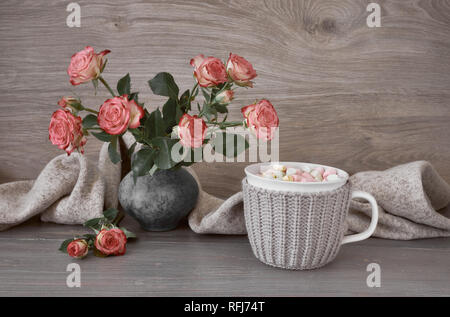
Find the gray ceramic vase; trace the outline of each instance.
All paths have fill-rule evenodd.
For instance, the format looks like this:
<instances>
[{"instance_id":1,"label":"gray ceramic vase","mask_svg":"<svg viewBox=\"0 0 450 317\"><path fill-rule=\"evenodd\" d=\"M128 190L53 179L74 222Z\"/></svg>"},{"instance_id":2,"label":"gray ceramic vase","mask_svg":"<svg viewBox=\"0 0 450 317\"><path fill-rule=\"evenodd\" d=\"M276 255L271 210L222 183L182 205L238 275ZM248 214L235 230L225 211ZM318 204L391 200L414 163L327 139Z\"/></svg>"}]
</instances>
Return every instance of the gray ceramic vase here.
<instances>
[{"instance_id":1,"label":"gray ceramic vase","mask_svg":"<svg viewBox=\"0 0 450 317\"><path fill-rule=\"evenodd\" d=\"M158 171L152 176L148 175L137 178L136 184L134 184L132 171L121 181L119 189L119 200L125 212L137 220L145 231L168 231L176 228L180 220L187 216L191 210L195 207L199 193L199 189L196 181L192 175L184 169L180 168L175 170L164 170Z\"/></svg>"}]
</instances>

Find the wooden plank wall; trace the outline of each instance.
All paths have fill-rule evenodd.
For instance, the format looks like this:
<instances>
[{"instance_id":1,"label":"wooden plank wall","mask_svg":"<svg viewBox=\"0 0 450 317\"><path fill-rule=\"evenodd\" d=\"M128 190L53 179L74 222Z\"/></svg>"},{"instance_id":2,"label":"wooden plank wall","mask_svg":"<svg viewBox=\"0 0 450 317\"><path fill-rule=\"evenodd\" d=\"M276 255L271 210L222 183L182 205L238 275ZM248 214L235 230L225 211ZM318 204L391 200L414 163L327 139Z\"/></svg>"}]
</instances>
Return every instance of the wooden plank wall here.
<instances>
[{"instance_id":1,"label":"wooden plank wall","mask_svg":"<svg viewBox=\"0 0 450 317\"><path fill-rule=\"evenodd\" d=\"M172 72L182 88L186 89L192 86L192 70L188 60L199 53L225 58L229 51L245 56L253 63L259 75L254 89L242 91L231 108L232 119L240 119L240 107L262 97L268 97L277 108L281 121L280 156L281 160L316 162L340 167L352 173L369 169L381 169L414 160L429 160L450 183L450 0L377 0L382 9L382 28L368 28L366 22L368 1L364 0L219 0L78 1L82 9L81 28L66 27L66 5L72 1L1 0L0 5L0 183L21 179L34 178L50 159L62 152L49 143L47 133L49 119L59 97L73 92L81 96L86 103L99 106L108 94L102 89L95 98L90 84L72 88L68 81L66 70L71 54L90 44L98 50L112 49L105 76L112 84L127 72L131 73L133 87L143 92L141 97L150 110L162 105L162 99L153 95L145 82L161 71ZM245 164L199 164L196 168L206 190L224 197L238 190ZM85 152L94 160L101 142L90 139Z\"/></svg>"}]
</instances>

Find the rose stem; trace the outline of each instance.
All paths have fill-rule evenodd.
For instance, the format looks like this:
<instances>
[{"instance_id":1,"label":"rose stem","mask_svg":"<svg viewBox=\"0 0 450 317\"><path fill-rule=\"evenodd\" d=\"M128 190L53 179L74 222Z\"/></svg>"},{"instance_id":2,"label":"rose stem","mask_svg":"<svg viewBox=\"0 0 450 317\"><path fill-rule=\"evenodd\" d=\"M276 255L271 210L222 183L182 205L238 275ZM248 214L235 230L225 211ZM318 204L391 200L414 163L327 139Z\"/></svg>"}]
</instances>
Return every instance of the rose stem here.
<instances>
[{"instance_id":1,"label":"rose stem","mask_svg":"<svg viewBox=\"0 0 450 317\"><path fill-rule=\"evenodd\" d=\"M108 84L104 79L102 76L99 76L98 78L102 84L106 87L113 97L115 97L116 96L114 92Z\"/></svg>"}]
</instances>

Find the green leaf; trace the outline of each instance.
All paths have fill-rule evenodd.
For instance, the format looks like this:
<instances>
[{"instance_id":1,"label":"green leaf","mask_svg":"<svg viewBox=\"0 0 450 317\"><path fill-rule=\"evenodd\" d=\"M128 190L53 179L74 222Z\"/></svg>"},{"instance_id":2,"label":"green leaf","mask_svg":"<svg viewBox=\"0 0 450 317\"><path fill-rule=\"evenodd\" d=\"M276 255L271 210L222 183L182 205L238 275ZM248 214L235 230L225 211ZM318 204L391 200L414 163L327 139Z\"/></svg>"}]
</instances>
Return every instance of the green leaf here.
<instances>
[{"instance_id":1,"label":"green leaf","mask_svg":"<svg viewBox=\"0 0 450 317\"><path fill-rule=\"evenodd\" d=\"M210 96L209 91L204 88L200 89L202 90L202 93L205 99L206 103L210 103Z\"/></svg>"},{"instance_id":2,"label":"green leaf","mask_svg":"<svg viewBox=\"0 0 450 317\"><path fill-rule=\"evenodd\" d=\"M211 121L217 116L217 112L216 108L212 107L209 104L205 103L204 103L203 108L203 112L206 117L209 121Z\"/></svg>"},{"instance_id":3,"label":"green leaf","mask_svg":"<svg viewBox=\"0 0 450 317\"><path fill-rule=\"evenodd\" d=\"M128 149L127 153L130 158L134 153L137 143L138 142L134 142L130 148Z\"/></svg>"},{"instance_id":4,"label":"green leaf","mask_svg":"<svg viewBox=\"0 0 450 317\"><path fill-rule=\"evenodd\" d=\"M130 77L129 73L123 77L118 81L117 86L117 90L120 96L121 95L125 95L123 94L130 95L131 93L131 88Z\"/></svg>"},{"instance_id":5,"label":"green leaf","mask_svg":"<svg viewBox=\"0 0 450 317\"><path fill-rule=\"evenodd\" d=\"M176 109L176 113L175 118L176 124L178 124L180 122L181 118L184 114L184 112L179 108L181 107L177 107Z\"/></svg>"},{"instance_id":6,"label":"green leaf","mask_svg":"<svg viewBox=\"0 0 450 317\"><path fill-rule=\"evenodd\" d=\"M76 111L80 111L84 110L84 108L80 102L74 102L70 104L70 107L76 110Z\"/></svg>"},{"instance_id":7,"label":"green leaf","mask_svg":"<svg viewBox=\"0 0 450 317\"><path fill-rule=\"evenodd\" d=\"M148 148L144 148L137 152L133 159L132 166L133 176L135 183L137 178L138 177L143 176L149 172L153 166L154 158L156 151L153 149Z\"/></svg>"},{"instance_id":8,"label":"green leaf","mask_svg":"<svg viewBox=\"0 0 450 317\"><path fill-rule=\"evenodd\" d=\"M146 121L145 125L146 137L150 139L160 136L165 136L166 132L165 131L165 124L162 117L160 110L158 108L150 114L150 116Z\"/></svg>"},{"instance_id":9,"label":"green leaf","mask_svg":"<svg viewBox=\"0 0 450 317\"><path fill-rule=\"evenodd\" d=\"M152 80L148 81L149 85L152 90L154 94L162 96L170 97L171 99L178 100L179 89L175 82L173 77L170 73L163 72L156 75Z\"/></svg>"},{"instance_id":10,"label":"green leaf","mask_svg":"<svg viewBox=\"0 0 450 317\"><path fill-rule=\"evenodd\" d=\"M89 114L83 119L82 124L83 128L88 129L93 127L97 125L98 124L97 120L97 116L96 116L93 114Z\"/></svg>"},{"instance_id":11,"label":"green leaf","mask_svg":"<svg viewBox=\"0 0 450 317\"><path fill-rule=\"evenodd\" d=\"M134 92L134 93L129 94L128 98L129 100L133 100L137 103L139 104L138 99L139 92L138 94L138 92Z\"/></svg>"},{"instance_id":12,"label":"green leaf","mask_svg":"<svg viewBox=\"0 0 450 317\"><path fill-rule=\"evenodd\" d=\"M250 147L247 141L244 136L237 134L228 133L222 132L224 133L217 133L212 143L214 147L215 151L230 158L235 157Z\"/></svg>"},{"instance_id":13,"label":"green leaf","mask_svg":"<svg viewBox=\"0 0 450 317\"><path fill-rule=\"evenodd\" d=\"M91 132L91 134L99 140L105 142L110 142L113 136L109 134L104 131L98 133L96 132Z\"/></svg>"},{"instance_id":14,"label":"green leaf","mask_svg":"<svg viewBox=\"0 0 450 317\"><path fill-rule=\"evenodd\" d=\"M104 220L104 218L94 218L85 222L83 225L85 227L91 228L98 229L100 222Z\"/></svg>"},{"instance_id":15,"label":"green leaf","mask_svg":"<svg viewBox=\"0 0 450 317\"><path fill-rule=\"evenodd\" d=\"M166 127L166 132L168 133L171 131L172 127L176 125L177 123L176 119L177 113L177 104L176 100L171 99L167 99L169 100L164 104L162 111L163 109L163 117Z\"/></svg>"},{"instance_id":16,"label":"green leaf","mask_svg":"<svg viewBox=\"0 0 450 317\"><path fill-rule=\"evenodd\" d=\"M63 241L61 245L60 246L59 251L66 253L67 253L67 248L69 244L73 241L75 240L73 239L68 239L64 241Z\"/></svg>"},{"instance_id":17,"label":"green leaf","mask_svg":"<svg viewBox=\"0 0 450 317\"><path fill-rule=\"evenodd\" d=\"M225 105L219 104L215 104L215 106L214 106L217 111L218 112L223 114L224 113L228 113L228 109Z\"/></svg>"},{"instance_id":18,"label":"green leaf","mask_svg":"<svg viewBox=\"0 0 450 317\"><path fill-rule=\"evenodd\" d=\"M189 101L190 94L190 90L187 90L181 95L180 100L180 104L181 108L186 110L190 110L190 99Z\"/></svg>"},{"instance_id":19,"label":"green leaf","mask_svg":"<svg viewBox=\"0 0 450 317\"><path fill-rule=\"evenodd\" d=\"M94 234L84 234L83 237L85 240L89 242L89 240L94 240L96 239L96 235Z\"/></svg>"},{"instance_id":20,"label":"green leaf","mask_svg":"<svg viewBox=\"0 0 450 317\"><path fill-rule=\"evenodd\" d=\"M117 209L113 208L106 209L103 213L104 216L108 221L113 222L114 220L117 216L119 212Z\"/></svg>"},{"instance_id":21,"label":"green leaf","mask_svg":"<svg viewBox=\"0 0 450 317\"><path fill-rule=\"evenodd\" d=\"M127 239L132 238L136 238L136 234L130 231L123 227L118 228L121 229L125 234Z\"/></svg>"},{"instance_id":22,"label":"green leaf","mask_svg":"<svg viewBox=\"0 0 450 317\"><path fill-rule=\"evenodd\" d=\"M129 129L129 130L135 138L137 143L144 143L144 138L143 131L140 129Z\"/></svg>"},{"instance_id":23,"label":"green leaf","mask_svg":"<svg viewBox=\"0 0 450 317\"><path fill-rule=\"evenodd\" d=\"M153 145L158 148L157 154L154 159L154 162L158 168L162 170L166 170L174 167L177 163L172 160L171 153L172 148L179 140L172 139L165 137L157 137L152 140Z\"/></svg>"},{"instance_id":24,"label":"green leaf","mask_svg":"<svg viewBox=\"0 0 450 317\"><path fill-rule=\"evenodd\" d=\"M108 147L108 151L110 159L113 164L116 164L120 162L121 161L121 157L117 150L117 136L113 136L110 143Z\"/></svg>"}]
</instances>

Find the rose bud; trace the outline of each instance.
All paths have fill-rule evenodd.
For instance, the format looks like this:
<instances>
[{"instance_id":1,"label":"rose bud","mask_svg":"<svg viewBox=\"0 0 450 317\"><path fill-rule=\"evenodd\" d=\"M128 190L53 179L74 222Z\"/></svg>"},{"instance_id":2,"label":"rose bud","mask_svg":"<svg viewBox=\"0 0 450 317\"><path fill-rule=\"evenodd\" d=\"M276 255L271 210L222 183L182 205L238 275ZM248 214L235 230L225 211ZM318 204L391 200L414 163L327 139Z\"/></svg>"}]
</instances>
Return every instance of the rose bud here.
<instances>
[{"instance_id":1,"label":"rose bud","mask_svg":"<svg viewBox=\"0 0 450 317\"><path fill-rule=\"evenodd\" d=\"M205 139L207 131L207 126L203 119L196 116L198 115L191 116L185 113L181 118L178 127L178 135L180 139L180 143L185 147L196 148L202 147L204 139Z\"/></svg>"},{"instance_id":2,"label":"rose bud","mask_svg":"<svg viewBox=\"0 0 450 317\"><path fill-rule=\"evenodd\" d=\"M67 247L67 252L71 257L75 258L80 259L86 256L88 252L89 248L88 247L88 243L83 239L78 239L69 243Z\"/></svg>"},{"instance_id":3,"label":"rose bud","mask_svg":"<svg viewBox=\"0 0 450 317\"><path fill-rule=\"evenodd\" d=\"M77 108L81 105L81 101L78 98L74 97L63 97L58 101L58 105L62 107L63 108L68 108L77 107Z\"/></svg>"},{"instance_id":4,"label":"rose bud","mask_svg":"<svg viewBox=\"0 0 450 317\"><path fill-rule=\"evenodd\" d=\"M217 86L228 81L227 72L225 66L221 60L217 58L213 57L209 57L205 58L205 56L201 54L190 60L190 64L194 67L194 74L200 86L205 88L210 87Z\"/></svg>"},{"instance_id":5,"label":"rose bud","mask_svg":"<svg viewBox=\"0 0 450 317\"><path fill-rule=\"evenodd\" d=\"M50 141L60 149L65 150L69 155L76 149L80 150L81 153L85 153L83 147L87 141L83 133L82 126L82 119L78 116L74 116L69 110L59 109L53 113L49 127L49 137Z\"/></svg>"},{"instance_id":6,"label":"rose bud","mask_svg":"<svg viewBox=\"0 0 450 317\"><path fill-rule=\"evenodd\" d=\"M134 100L128 100L128 95L123 95L106 100L100 108L98 116L98 123L101 129L102 129L107 133L113 135L118 135L123 133L129 128L134 129L140 126L140 120L144 115L144 111L142 107L137 104Z\"/></svg>"},{"instance_id":7,"label":"rose bud","mask_svg":"<svg viewBox=\"0 0 450 317\"><path fill-rule=\"evenodd\" d=\"M215 97L215 102L222 105L228 105L234 98L234 91L232 90L226 90L219 94Z\"/></svg>"},{"instance_id":8,"label":"rose bud","mask_svg":"<svg viewBox=\"0 0 450 317\"><path fill-rule=\"evenodd\" d=\"M95 53L93 48L88 45L85 49L75 54L71 57L71 61L69 66L67 72L70 77L70 83L73 85L77 85L88 82L92 80L97 79L100 75L106 62L105 55L111 52L109 50L105 50L97 54Z\"/></svg>"},{"instance_id":9,"label":"rose bud","mask_svg":"<svg viewBox=\"0 0 450 317\"><path fill-rule=\"evenodd\" d=\"M125 233L121 229L117 228L111 229L102 229L96 237L94 244L97 250L106 255L124 255L126 251L126 247L127 239Z\"/></svg>"},{"instance_id":10,"label":"rose bud","mask_svg":"<svg viewBox=\"0 0 450 317\"><path fill-rule=\"evenodd\" d=\"M275 109L271 103L267 100L262 100L255 104L244 107L241 110L248 128L259 138L267 141L272 139L274 135L276 129L279 125L279 119Z\"/></svg>"},{"instance_id":11,"label":"rose bud","mask_svg":"<svg viewBox=\"0 0 450 317\"><path fill-rule=\"evenodd\" d=\"M228 74L233 80L237 85L245 87L253 87L253 83L250 81L257 76L256 72L253 68L252 64L250 63L244 58L238 55L230 53L230 55L226 66Z\"/></svg>"}]
</instances>

